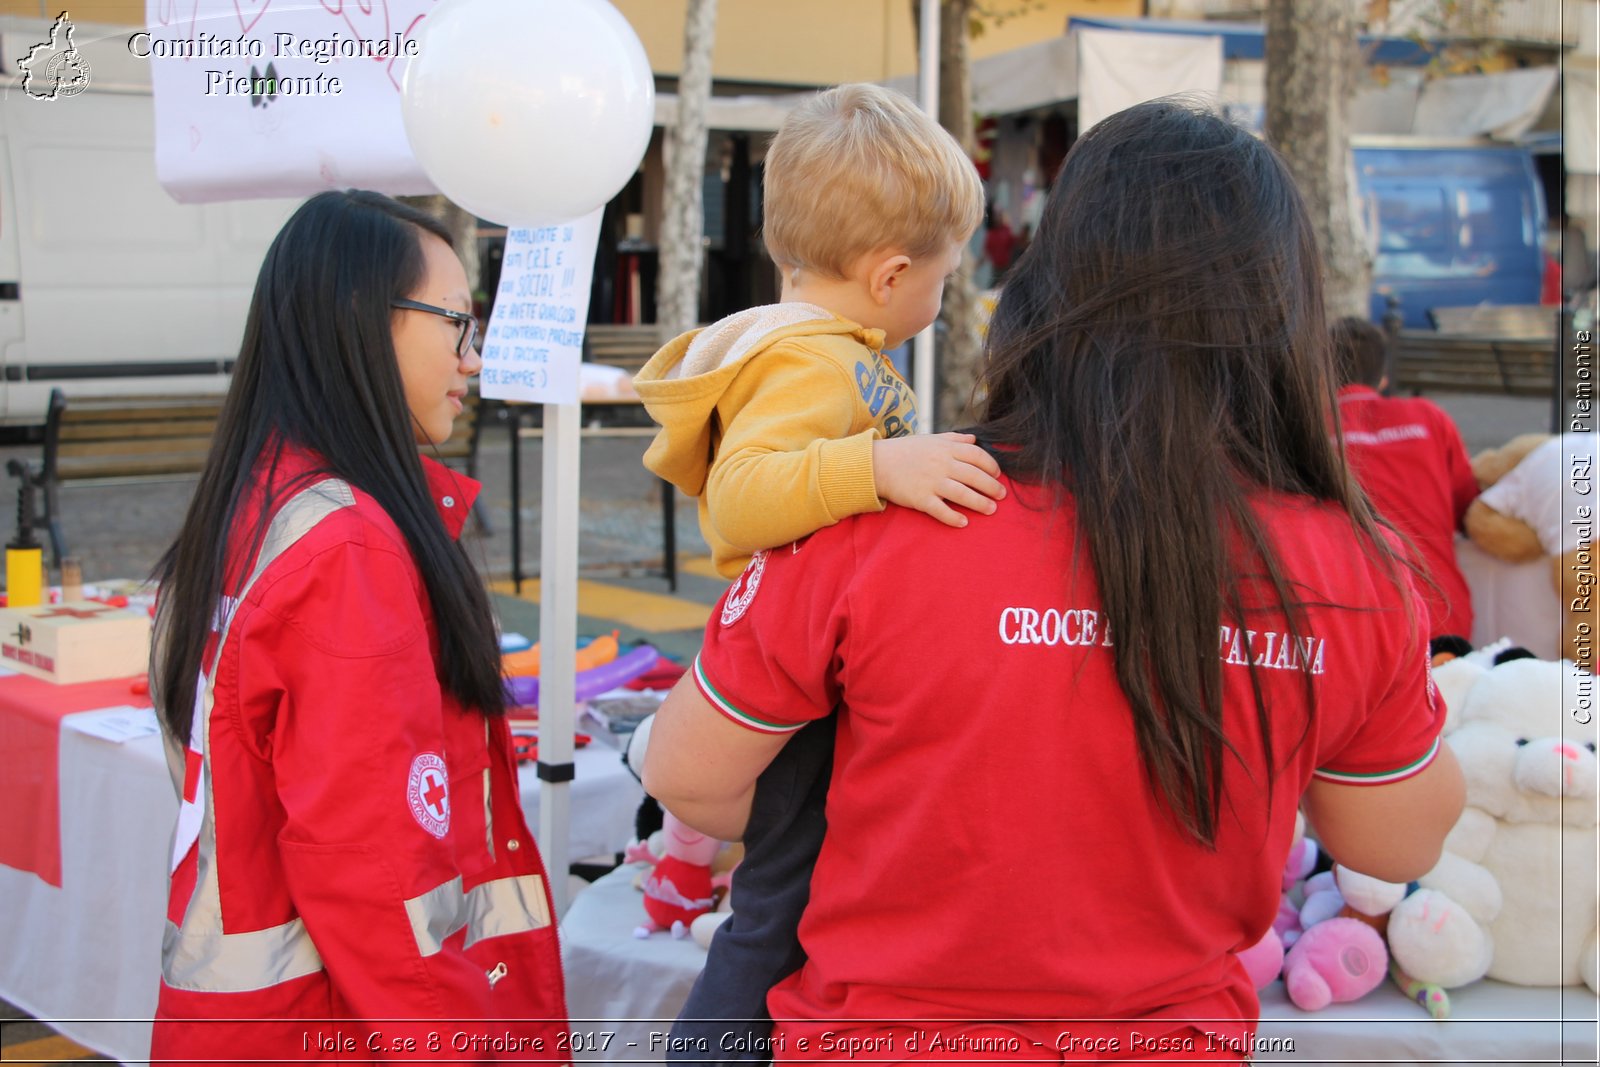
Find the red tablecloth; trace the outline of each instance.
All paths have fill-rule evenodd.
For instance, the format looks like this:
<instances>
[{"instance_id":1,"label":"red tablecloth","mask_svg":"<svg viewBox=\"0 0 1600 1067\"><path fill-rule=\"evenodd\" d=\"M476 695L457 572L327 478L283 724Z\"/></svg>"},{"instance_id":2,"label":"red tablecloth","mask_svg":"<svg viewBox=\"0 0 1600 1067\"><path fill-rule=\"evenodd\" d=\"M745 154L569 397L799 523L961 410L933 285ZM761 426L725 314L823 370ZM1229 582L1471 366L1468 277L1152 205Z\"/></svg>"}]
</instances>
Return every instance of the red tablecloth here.
<instances>
[{"instance_id":1,"label":"red tablecloth","mask_svg":"<svg viewBox=\"0 0 1600 1067\"><path fill-rule=\"evenodd\" d=\"M23 675L0 677L0 760L8 797L6 817L0 820L0 864L33 872L52 886L61 886L61 831L59 815L59 736L64 715L114 706L149 706L150 700L142 690L144 678L128 678L73 685L59 685Z\"/></svg>"}]
</instances>

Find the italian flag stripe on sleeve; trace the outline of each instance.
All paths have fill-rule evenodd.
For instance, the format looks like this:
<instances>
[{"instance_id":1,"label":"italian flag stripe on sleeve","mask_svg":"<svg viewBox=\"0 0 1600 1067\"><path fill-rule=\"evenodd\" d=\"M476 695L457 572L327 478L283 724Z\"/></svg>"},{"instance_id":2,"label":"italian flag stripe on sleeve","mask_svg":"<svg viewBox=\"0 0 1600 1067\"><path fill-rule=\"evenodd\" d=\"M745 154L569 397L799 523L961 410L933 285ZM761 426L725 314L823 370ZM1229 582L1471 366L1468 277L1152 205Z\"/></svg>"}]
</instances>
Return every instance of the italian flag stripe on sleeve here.
<instances>
[{"instance_id":1,"label":"italian flag stripe on sleeve","mask_svg":"<svg viewBox=\"0 0 1600 1067\"><path fill-rule=\"evenodd\" d=\"M708 701L726 716L742 726L759 732L771 734L784 734L797 731L803 727L804 723L790 725L766 721L736 707L715 688L706 676L698 653L694 663L694 676L699 689Z\"/></svg>"},{"instance_id":2,"label":"italian flag stripe on sleeve","mask_svg":"<svg viewBox=\"0 0 1600 1067\"><path fill-rule=\"evenodd\" d=\"M1439 749L1440 742L1437 738L1431 747L1422 757L1403 767L1389 771L1369 773L1359 773L1343 772L1320 768L1313 772L1315 777L1336 783L1354 785L1377 785L1401 780L1414 775L1426 767L1435 757Z\"/></svg>"}]
</instances>

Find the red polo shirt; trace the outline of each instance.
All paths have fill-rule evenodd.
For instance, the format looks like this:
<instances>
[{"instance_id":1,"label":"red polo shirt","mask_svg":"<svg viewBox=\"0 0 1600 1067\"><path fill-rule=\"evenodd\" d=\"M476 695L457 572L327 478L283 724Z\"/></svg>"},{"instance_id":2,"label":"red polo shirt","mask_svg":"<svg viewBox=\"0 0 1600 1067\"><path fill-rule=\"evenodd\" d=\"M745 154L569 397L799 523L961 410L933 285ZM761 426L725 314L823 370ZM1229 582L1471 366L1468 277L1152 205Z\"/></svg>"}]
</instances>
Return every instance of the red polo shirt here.
<instances>
[{"instance_id":1,"label":"red polo shirt","mask_svg":"<svg viewBox=\"0 0 1600 1067\"><path fill-rule=\"evenodd\" d=\"M1298 498L1263 498L1258 507L1307 615L1294 640L1259 581L1242 578L1247 624L1220 628L1225 730L1238 754L1224 759L1223 802L1215 850L1198 846L1179 829L1142 772L1130 709L1115 677L1110 633L1085 548L1075 543L1075 509L1012 482L998 512L957 530L907 508L849 518L797 544L757 554L711 620L695 672L703 694L737 724L778 733L839 710L836 760L827 803L828 826L799 933L809 961L768 997L787 1056L849 1051L823 1038L860 1020L1099 1020L1098 1029L1050 1024L1029 1039L1051 1045L1063 1030L1128 1042L1193 1026L1238 1041L1253 1030L1259 1004L1235 953L1263 936L1275 915L1298 801L1313 774L1355 784L1391 781L1420 771L1435 753L1444 710L1429 683L1419 604L1402 567L1396 584L1367 556L1342 512ZM1251 686L1255 674L1269 709L1275 770L1270 787ZM1317 700L1307 719L1307 671Z\"/></svg>"},{"instance_id":2,"label":"red polo shirt","mask_svg":"<svg viewBox=\"0 0 1600 1067\"><path fill-rule=\"evenodd\" d=\"M1386 398L1364 385L1349 385L1338 393L1348 463L1377 510L1413 542L1437 591L1421 581L1417 584L1431 612L1430 638L1448 633L1470 638L1473 620L1470 591L1456 561L1454 538L1468 505L1479 493L1460 434L1450 416L1428 400L1417 398Z\"/></svg>"}]
</instances>

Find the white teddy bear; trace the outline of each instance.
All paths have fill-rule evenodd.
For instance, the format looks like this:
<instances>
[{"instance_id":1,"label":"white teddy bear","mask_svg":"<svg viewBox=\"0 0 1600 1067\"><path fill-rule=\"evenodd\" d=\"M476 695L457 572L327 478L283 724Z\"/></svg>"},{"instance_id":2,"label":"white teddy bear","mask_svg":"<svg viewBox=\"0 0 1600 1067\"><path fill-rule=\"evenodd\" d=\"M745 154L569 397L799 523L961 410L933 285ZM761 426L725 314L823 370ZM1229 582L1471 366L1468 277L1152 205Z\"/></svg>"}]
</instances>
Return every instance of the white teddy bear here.
<instances>
[{"instance_id":1,"label":"white teddy bear","mask_svg":"<svg viewBox=\"0 0 1600 1067\"><path fill-rule=\"evenodd\" d=\"M1459 760L1466 780L1467 807L1447 839L1441 860L1391 915L1387 934L1391 953L1399 968L1418 981L1450 989L1484 977L1529 986L1597 985L1597 791L1596 724L1576 696L1595 687L1595 679L1570 662L1517 659L1486 670L1457 669L1470 684L1462 697L1452 691L1446 738Z\"/></svg>"}]
</instances>

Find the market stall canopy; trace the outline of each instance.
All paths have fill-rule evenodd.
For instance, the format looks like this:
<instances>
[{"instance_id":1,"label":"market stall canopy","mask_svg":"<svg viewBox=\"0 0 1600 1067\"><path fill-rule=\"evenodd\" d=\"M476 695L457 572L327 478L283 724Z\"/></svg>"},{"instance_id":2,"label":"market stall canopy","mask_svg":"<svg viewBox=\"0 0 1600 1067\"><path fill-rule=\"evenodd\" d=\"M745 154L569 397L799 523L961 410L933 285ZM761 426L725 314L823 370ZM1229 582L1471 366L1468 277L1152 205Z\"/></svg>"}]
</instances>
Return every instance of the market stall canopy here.
<instances>
[{"instance_id":1,"label":"market stall canopy","mask_svg":"<svg viewBox=\"0 0 1600 1067\"><path fill-rule=\"evenodd\" d=\"M814 94L809 92L774 95L751 94L732 96L713 96L708 100L707 125L710 129L729 131L775 132L792 109ZM663 128L676 125L679 101L676 94L657 93L655 97L655 124Z\"/></svg>"},{"instance_id":2,"label":"market stall canopy","mask_svg":"<svg viewBox=\"0 0 1600 1067\"><path fill-rule=\"evenodd\" d=\"M1078 53L1074 37L1063 35L974 61L969 65L974 111L981 115L1011 114L1048 106L1078 97ZM884 85L914 98L918 95L916 74L889 79Z\"/></svg>"},{"instance_id":3,"label":"market stall canopy","mask_svg":"<svg viewBox=\"0 0 1600 1067\"><path fill-rule=\"evenodd\" d=\"M1260 60L1265 58L1265 27L1263 23L1202 20L1198 21L1115 17L1091 17L1073 16L1068 20L1067 33L1080 29L1096 29L1193 36L1220 36L1223 41L1224 58L1228 60ZM1433 58L1437 48L1407 37L1364 35L1358 38L1367 63L1403 66L1423 66Z\"/></svg>"},{"instance_id":4,"label":"market stall canopy","mask_svg":"<svg viewBox=\"0 0 1600 1067\"><path fill-rule=\"evenodd\" d=\"M1351 126L1357 134L1389 134L1428 137L1486 137L1505 142L1526 143L1548 108L1559 79L1558 67L1548 66L1477 75L1463 75L1423 80L1418 71L1391 78L1386 85L1369 85L1358 90L1351 105ZM1569 92L1568 105L1575 100Z\"/></svg>"},{"instance_id":5,"label":"market stall canopy","mask_svg":"<svg viewBox=\"0 0 1600 1067\"><path fill-rule=\"evenodd\" d=\"M1189 94L1213 107L1218 101L1223 79L1224 49L1219 35L1175 35L1088 28L1078 28L1073 35L1077 38L1080 73L1078 129L1086 131L1106 117L1143 102L1178 93Z\"/></svg>"},{"instance_id":6,"label":"market stall canopy","mask_svg":"<svg viewBox=\"0 0 1600 1067\"><path fill-rule=\"evenodd\" d=\"M1434 79L1424 85L1417 102L1415 122L1412 132L1420 136L1488 136L1497 140L1515 141L1529 132L1545 110L1548 101L1558 82L1558 67L1548 66L1477 75L1466 75Z\"/></svg>"},{"instance_id":7,"label":"market stall canopy","mask_svg":"<svg viewBox=\"0 0 1600 1067\"><path fill-rule=\"evenodd\" d=\"M974 111L981 115L1008 115L1039 109L1080 98L1086 76L1080 64L1079 31L1115 31L1136 36L1149 48L1149 34L1193 39L1200 49L1204 40L1220 40L1224 70L1220 92L1225 101L1250 103L1261 94L1250 86L1260 81L1265 49L1265 28L1259 23L1128 18L1072 18L1061 36L973 61L970 66ZM1365 36L1361 39L1369 62L1402 69L1426 65L1434 52L1409 38ZM1200 83L1179 83L1162 74L1162 93L1184 91L1219 92L1209 75ZM917 91L915 74L888 79L883 85L914 97Z\"/></svg>"}]
</instances>

